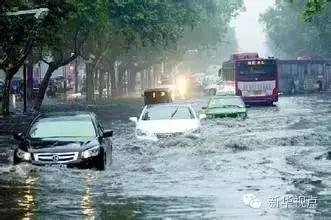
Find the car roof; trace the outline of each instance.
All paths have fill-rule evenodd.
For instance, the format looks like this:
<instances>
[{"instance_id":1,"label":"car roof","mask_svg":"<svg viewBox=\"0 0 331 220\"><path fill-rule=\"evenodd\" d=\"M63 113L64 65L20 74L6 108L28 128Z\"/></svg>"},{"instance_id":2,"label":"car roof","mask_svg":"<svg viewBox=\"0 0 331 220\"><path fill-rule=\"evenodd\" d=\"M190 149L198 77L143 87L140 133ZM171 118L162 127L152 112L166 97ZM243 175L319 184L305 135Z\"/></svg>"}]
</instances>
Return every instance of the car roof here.
<instances>
[{"instance_id":1,"label":"car roof","mask_svg":"<svg viewBox=\"0 0 331 220\"><path fill-rule=\"evenodd\" d=\"M147 107L156 107L163 106L178 107L190 107L192 106L188 104L176 103L158 103L160 104L147 105Z\"/></svg>"},{"instance_id":2,"label":"car roof","mask_svg":"<svg viewBox=\"0 0 331 220\"><path fill-rule=\"evenodd\" d=\"M89 117L95 117L95 114L91 112L83 111L70 111L66 112L52 112L42 113L39 115L37 116L40 118L45 118L68 117L78 116Z\"/></svg>"},{"instance_id":3,"label":"car roof","mask_svg":"<svg viewBox=\"0 0 331 220\"><path fill-rule=\"evenodd\" d=\"M241 98L241 96L233 95L217 95L215 96L211 97L213 98Z\"/></svg>"},{"instance_id":4,"label":"car roof","mask_svg":"<svg viewBox=\"0 0 331 220\"><path fill-rule=\"evenodd\" d=\"M150 92L165 91L169 91L169 88L164 88L166 87L162 88L158 88L148 89L144 90L144 92Z\"/></svg>"}]
</instances>

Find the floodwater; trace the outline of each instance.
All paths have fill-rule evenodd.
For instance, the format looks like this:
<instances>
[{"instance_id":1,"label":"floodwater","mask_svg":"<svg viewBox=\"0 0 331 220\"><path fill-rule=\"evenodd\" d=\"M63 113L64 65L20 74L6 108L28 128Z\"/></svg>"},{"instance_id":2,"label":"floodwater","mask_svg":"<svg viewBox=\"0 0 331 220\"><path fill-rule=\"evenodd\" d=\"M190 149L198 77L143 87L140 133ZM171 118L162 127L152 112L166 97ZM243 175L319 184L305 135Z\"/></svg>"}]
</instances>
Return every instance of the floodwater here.
<instances>
[{"instance_id":1,"label":"floodwater","mask_svg":"<svg viewBox=\"0 0 331 220\"><path fill-rule=\"evenodd\" d=\"M291 97L282 97L274 107L252 107L248 109L248 116L246 120L229 119L207 120L202 122L203 139L178 138L169 140L163 140L158 143L146 143L135 140L133 133L134 125L128 121L128 117L138 115L142 108L141 104L124 104L99 114L105 127L114 129L113 148L113 163L109 169L103 172L49 167L39 168L24 164L14 167L11 163L13 144L8 137L0 137L0 218L45 219L101 219L157 219L161 218L172 219L184 218L243 219L331 219L331 163L327 158L331 148L331 105L330 94L311 95ZM208 100L207 96L189 101L198 112ZM256 196L255 205L245 200L248 196ZM296 203L289 199L301 198L301 203ZM126 108L135 109L131 111L120 111Z\"/></svg>"}]
</instances>

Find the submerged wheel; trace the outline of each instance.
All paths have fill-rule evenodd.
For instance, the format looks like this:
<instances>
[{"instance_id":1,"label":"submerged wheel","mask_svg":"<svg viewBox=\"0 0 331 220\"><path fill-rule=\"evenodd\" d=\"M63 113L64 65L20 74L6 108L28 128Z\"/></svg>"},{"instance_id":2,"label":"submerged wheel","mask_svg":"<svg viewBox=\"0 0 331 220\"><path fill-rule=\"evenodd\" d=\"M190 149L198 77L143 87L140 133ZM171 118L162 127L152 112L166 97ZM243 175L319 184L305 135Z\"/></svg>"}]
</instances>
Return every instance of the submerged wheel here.
<instances>
[{"instance_id":1,"label":"submerged wheel","mask_svg":"<svg viewBox=\"0 0 331 220\"><path fill-rule=\"evenodd\" d=\"M95 168L100 171L101 171L105 170L107 162L106 155L106 154L103 150L99 155L96 162L95 163Z\"/></svg>"},{"instance_id":2,"label":"submerged wheel","mask_svg":"<svg viewBox=\"0 0 331 220\"><path fill-rule=\"evenodd\" d=\"M17 157L17 149L15 149L14 152L13 160L13 164L16 165L20 163L21 161L21 159Z\"/></svg>"}]
</instances>

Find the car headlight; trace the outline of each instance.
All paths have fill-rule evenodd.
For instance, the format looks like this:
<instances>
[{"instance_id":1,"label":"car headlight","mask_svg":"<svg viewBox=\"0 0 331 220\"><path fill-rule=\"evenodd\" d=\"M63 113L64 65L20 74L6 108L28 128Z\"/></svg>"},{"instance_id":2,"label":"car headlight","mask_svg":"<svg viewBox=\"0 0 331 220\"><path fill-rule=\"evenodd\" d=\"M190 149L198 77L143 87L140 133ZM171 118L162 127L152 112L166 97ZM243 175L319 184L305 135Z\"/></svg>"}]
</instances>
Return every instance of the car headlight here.
<instances>
[{"instance_id":1,"label":"car headlight","mask_svg":"<svg viewBox=\"0 0 331 220\"><path fill-rule=\"evenodd\" d=\"M97 146L86 150L81 153L82 158L86 159L92 157L97 156L100 152L100 146Z\"/></svg>"},{"instance_id":2,"label":"car headlight","mask_svg":"<svg viewBox=\"0 0 331 220\"><path fill-rule=\"evenodd\" d=\"M21 159L26 161L30 161L31 159L31 153L23 151L24 150L18 149L16 153L16 156Z\"/></svg>"},{"instance_id":3,"label":"car headlight","mask_svg":"<svg viewBox=\"0 0 331 220\"><path fill-rule=\"evenodd\" d=\"M139 136L147 136L148 134L144 131L140 129L137 129L136 131L136 135Z\"/></svg>"}]
</instances>

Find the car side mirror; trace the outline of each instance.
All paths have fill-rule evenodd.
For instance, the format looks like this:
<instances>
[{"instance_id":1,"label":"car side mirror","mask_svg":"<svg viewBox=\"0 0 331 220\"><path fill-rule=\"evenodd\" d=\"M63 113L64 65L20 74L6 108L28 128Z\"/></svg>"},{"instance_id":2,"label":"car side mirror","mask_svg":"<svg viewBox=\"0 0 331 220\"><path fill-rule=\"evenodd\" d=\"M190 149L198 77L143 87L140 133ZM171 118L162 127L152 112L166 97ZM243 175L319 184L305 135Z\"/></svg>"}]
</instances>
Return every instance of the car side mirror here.
<instances>
[{"instance_id":1,"label":"car side mirror","mask_svg":"<svg viewBox=\"0 0 331 220\"><path fill-rule=\"evenodd\" d=\"M205 106L201 108L204 110L206 110L208 108Z\"/></svg>"},{"instance_id":2,"label":"car side mirror","mask_svg":"<svg viewBox=\"0 0 331 220\"><path fill-rule=\"evenodd\" d=\"M114 136L113 135L113 130L105 130L103 133L103 138L106 138Z\"/></svg>"},{"instance_id":3,"label":"car side mirror","mask_svg":"<svg viewBox=\"0 0 331 220\"><path fill-rule=\"evenodd\" d=\"M138 121L138 118L136 117L130 117L129 120L135 123L139 122Z\"/></svg>"},{"instance_id":4,"label":"car side mirror","mask_svg":"<svg viewBox=\"0 0 331 220\"><path fill-rule=\"evenodd\" d=\"M13 133L13 136L15 140L19 141L23 141L24 140L24 136L23 133L19 132L21 133Z\"/></svg>"},{"instance_id":5,"label":"car side mirror","mask_svg":"<svg viewBox=\"0 0 331 220\"><path fill-rule=\"evenodd\" d=\"M200 120L205 119L207 118L206 114L200 114L199 117Z\"/></svg>"}]
</instances>

